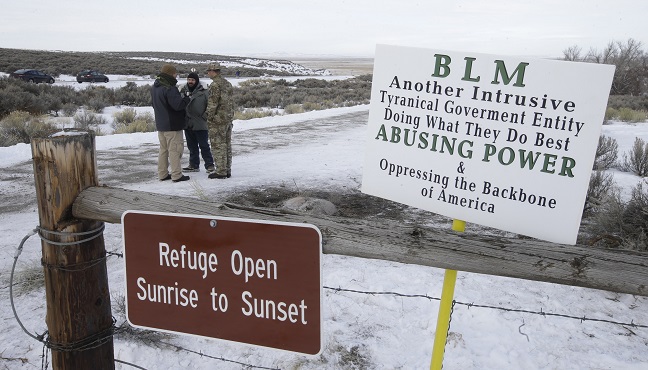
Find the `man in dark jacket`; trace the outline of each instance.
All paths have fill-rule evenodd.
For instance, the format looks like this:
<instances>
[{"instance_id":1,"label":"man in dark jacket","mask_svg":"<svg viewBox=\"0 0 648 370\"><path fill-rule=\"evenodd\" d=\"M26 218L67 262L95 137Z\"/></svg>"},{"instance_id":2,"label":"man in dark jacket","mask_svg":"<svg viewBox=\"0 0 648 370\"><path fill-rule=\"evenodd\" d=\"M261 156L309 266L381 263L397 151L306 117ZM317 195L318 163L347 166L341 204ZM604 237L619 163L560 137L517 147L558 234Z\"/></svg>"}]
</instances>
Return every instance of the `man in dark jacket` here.
<instances>
[{"instance_id":1,"label":"man in dark jacket","mask_svg":"<svg viewBox=\"0 0 648 370\"><path fill-rule=\"evenodd\" d=\"M214 160L210 147L206 112L207 104L207 90L201 85L198 73L190 72L187 78L187 83L181 88L180 92L182 96L190 96L190 101L186 108L186 118L187 126L185 130L186 143L189 150L189 165L182 170L189 172L198 172L200 165L200 153L204 162L204 166L208 174L215 171Z\"/></svg>"},{"instance_id":2,"label":"man in dark jacket","mask_svg":"<svg viewBox=\"0 0 648 370\"><path fill-rule=\"evenodd\" d=\"M190 97L182 97L176 86L177 82L177 70L172 64L164 64L151 89L152 102L160 144L158 160L158 178L162 181L170 180L177 182L189 180L189 176L183 175L181 165L181 159L184 148L183 130L185 126L185 109ZM169 164L171 169L169 174Z\"/></svg>"}]
</instances>

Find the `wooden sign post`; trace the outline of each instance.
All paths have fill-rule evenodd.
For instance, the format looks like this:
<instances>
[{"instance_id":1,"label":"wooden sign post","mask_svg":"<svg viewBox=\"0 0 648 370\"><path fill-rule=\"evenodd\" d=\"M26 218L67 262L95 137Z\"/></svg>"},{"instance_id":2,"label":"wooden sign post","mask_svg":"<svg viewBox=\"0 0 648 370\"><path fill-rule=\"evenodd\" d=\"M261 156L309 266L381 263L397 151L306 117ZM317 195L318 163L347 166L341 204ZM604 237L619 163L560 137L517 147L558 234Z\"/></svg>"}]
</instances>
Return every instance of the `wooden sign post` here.
<instances>
[{"instance_id":1,"label":"wooden sign post","mask_svg":"<svg viewBox=\"0 0 648 370\"><path fill-rule=\"evenodd\" d=\"M74 219L72 215L72 204L80 192L89 187L98 185L96 164L94 136L86 132L78 132L73 134L68 133L32 140L32 150L35 182L42 242L42 262L44 270L47 306L48 347L52 349L52 365L54 369L114 369L113 325L105 259L106 254L102 233L103 223L99 221Z\"/></svg>"}]
</instances>

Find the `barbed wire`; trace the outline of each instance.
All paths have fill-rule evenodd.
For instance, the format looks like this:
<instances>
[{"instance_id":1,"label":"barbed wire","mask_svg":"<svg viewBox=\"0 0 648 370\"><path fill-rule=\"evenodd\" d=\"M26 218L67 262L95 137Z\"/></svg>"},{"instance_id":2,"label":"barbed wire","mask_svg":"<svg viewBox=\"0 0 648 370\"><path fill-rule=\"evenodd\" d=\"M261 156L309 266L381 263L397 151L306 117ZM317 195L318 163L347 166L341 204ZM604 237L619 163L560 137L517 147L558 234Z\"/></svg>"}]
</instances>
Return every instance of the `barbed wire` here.
<instances>
[{"instance_id":1,"label":"barbed wire","mask_svg":"<svg viewBox=\"0 0 648 370\"><path fill-rule=\"evenodd\" d=\"M520 309L513 309L511 308L483 305L473 303L457 302L457 304L466 306L469 308L473 307L494 309L499 310L510 312L515 312L524 313L535 314L543 316L548 316L559 317L578 320L582 322L587 321L607 323L623 326L631 326L629 327L648 329L648 325L637 324L632 321L629 323L620 322L606 319L589 318L585 316L576 316L556 313L544 312L541 307L540 311L535 311Z\"/></svg>"},{"instance_id":2,"label":"barbed wire","mask_svg":"<svg viewBox=\"0 0 648 370\"><path fill-rule=\"evenodd\" d=\"M125 361L117 359L114 359L115 364L116 363L119 363L127 365L133 367L144 370L148 370L147 369L138 365Z\"/></svg>"},{"instance_id":3,"label":"barbed wire","mask_svg":"<svg viewBox=\"0 0 648 370\"><path fill-rule=\"evenodd\" d=\"M161 344L168 346L177 350L181 350L190 353L199 355L199 356L226 362L237 364L243 366L247 369L252 369L275 370L282 370L279 368L267 367L255 365L248 364L243 362L241 362L234 360L227 359L223 357L219 357L206 354L201 351L197 351L185 348L181 346L166 342L160 341Z\"/></svg>"},{"instance_id":4,"label":"barbed wire","mask_svg":"<svg viewBox=\"0 0 648 370\"><path fill-rule=\"evenodd\" d=\"M629 323L603 319L589 318L585 316L578 316L563 314L546 312L540 309L540 311L536 311L521 309L517 309L495 306L462 302L453 300L453 304L467 306L469 309L473 307L499 310L509 312L513 312L533 314L544 316L552 316L578 320L582 322L585 321L589 321L607 323L623 326L629 326L635 328L639 328L648 329L648 325L637 324L632 321ZM406 294L394 292L387 292L365 291L341 288L341 287L336 288L324 286L323 288L335 291L339 291L371 295L390 295L409 298L425 298L429 300L433 300L440 301L440 298L419 294Z\"/></svg>"},{"instance_id":5,"label":"barbed wire","mask_svg":"<svg viewBox=\"0 0 648 370\"><path fill-rule=\"evenodd\" d=\"M36 228L38 232L40 239L46 242L46 243L58 246L68 246L72 245L81 244L99 237L103 236L103 232L105 228L105 224L102 222L98 227L92 230L81 232L63 232L48 230L38 226ZM90 235L89 237L81 240L69 242L61 242L49 239L43 235L46 234L61 236L81 236Z\"/></svg>"}]
</instances>

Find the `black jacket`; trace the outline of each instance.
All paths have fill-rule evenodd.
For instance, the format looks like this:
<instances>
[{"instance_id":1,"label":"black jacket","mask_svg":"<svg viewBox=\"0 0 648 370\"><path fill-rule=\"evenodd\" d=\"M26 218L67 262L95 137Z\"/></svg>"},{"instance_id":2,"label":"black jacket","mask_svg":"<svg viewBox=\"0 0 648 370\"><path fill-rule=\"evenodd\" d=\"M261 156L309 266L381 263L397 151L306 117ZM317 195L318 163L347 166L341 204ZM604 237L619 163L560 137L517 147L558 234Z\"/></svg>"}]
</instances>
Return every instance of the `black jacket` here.
<instances>
[{"instance_id":1,"label":"black jacket","mask_svg":"<svg viewBox=\"0 0 648 370\"><path fill-rule=\"evenodd\" d=\"M180 94L176 86L177 80L168 74L161 73L156 79L151 90L152 103L154 111L156 126L157 131L177 131L185 129L185 108L190 98L183 98Z\"/></svg>"}]
</instances>

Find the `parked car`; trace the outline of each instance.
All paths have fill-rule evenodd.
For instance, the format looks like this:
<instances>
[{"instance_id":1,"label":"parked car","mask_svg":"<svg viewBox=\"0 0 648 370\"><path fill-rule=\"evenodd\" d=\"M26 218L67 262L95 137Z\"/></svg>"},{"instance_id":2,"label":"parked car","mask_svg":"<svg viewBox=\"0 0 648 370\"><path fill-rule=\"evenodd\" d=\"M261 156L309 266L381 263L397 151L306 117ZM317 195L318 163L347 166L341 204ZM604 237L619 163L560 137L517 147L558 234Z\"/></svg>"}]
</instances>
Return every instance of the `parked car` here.
<instances>
[{"instance_id":1,"label":"parked car","mask_svg":"<svg viewBox=\"0 0 648 370\"><path fill-rule=\"evenodd\" d=\"M55 82L53 77L38 70L30 69L19 69L12 73L10 73L10 77L17 78L21 79L28 82L35 83L45 82L51 84Z\"/></svg>"},{"instance_id":2,"label":"parked car","mask_svg":"<svg viewBox=\"0 0 648 370\"><path fill-rule=\"evenodd\" d=\"M77 74L76 78L78 83L87 82L102 82L106 83L109 82L109 78L103 74L99 72L92 70L84 70Z\"/></svg>"}]
</instances>

